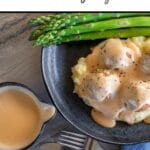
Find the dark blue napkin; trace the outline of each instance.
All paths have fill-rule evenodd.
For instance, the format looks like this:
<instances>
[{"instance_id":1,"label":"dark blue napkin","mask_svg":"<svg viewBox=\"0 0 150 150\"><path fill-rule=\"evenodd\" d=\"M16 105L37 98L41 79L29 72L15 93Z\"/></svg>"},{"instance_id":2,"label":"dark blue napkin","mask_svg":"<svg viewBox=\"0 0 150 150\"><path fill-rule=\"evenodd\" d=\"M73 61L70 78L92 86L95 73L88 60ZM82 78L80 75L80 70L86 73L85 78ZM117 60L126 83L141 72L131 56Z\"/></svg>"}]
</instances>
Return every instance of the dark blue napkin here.
<instances>
[{"instance_id":1,"label":"dark blue napkin","mask_svg":"<svg viewBox=\"0 0 150 150\"><path fill-rule=\"evenodd\" d=\"M125 145L121 146L121 150L150 150L150 142L145 142L147 143L143 143L131 145Z\"/></svg>"}]
</instances>

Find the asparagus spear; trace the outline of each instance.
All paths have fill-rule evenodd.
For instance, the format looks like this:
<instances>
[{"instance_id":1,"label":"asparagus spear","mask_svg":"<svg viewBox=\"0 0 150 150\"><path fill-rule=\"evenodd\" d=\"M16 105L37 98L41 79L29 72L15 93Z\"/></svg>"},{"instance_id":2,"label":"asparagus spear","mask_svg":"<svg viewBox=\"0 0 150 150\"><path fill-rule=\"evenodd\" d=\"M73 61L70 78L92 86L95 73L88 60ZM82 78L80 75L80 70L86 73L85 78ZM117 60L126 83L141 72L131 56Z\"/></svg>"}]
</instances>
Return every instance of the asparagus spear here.
<instances>
[{"instance_id":1,"label":"asparagus spear","mask_svg":"<svg viewBox=\"0 0 150 150\"><path fill-rule=\"evenodd\" d=\"M53 25L50 24L44 27L44 31L48 31L58 29L65 27L74 25L81 24L89 22L101 21L102 20L115 18L119 18L133 16L149 15L150 15L150 13L144 13L146 14L142 13L91 13L93 14L89 14L74 16L69 19L67 17L65 20L65 18L61 20L57 20Z\"/></svg>"},{"instance_id":2,"label":"asparagus spear","mask_svg":"<svg viewBox=\"0 0 150 150\"><path fill-rule=\"evenodd\" d=\"M56 30L49 32L45 34L43 34L34 41L35 45L44 45L48 43L53 40L54 40L58 37L69 36L77 34L78 35L82 33L92 32L97 31L102 31L106 30L122 28L133 27L150 27L150 17L131 17L127 18L123 18L108 20L96 22L80 25L76 26L72 26L65 29L60 30Z\"/></svg>"},{"instance_id":3,"label":"asparagus spear","mask_svg":"<svg viewBox=\"0 0 150 150\"><path fill-rule=\"evenodd\" d=\"M56 20L51 22L51 24L46 25L42 27L41 28L34 31L31 36L30 39L35 39L44 33L48 32L49 31L58 29L65 28L69 26L85 23L90 22L103 20L107 19L127 17L131 16L135 16L150 15L150 13L88 13L90 14L78 15L70 17L70 19L68 18L64 18Z\"/></svg>"},{"instance_id":4,"label":"asparagus spear","mask_svg":"<svg viewBox=\"0 0 150 150\"><path fill-rule=\"evenodd\" d=\"M37 38L41 35L47 32L48 31L54 30L51 28L55 28L56 27L63 22L67 21L65 20L70 20L70 16L71 18L70 14L67 19L67 17L59 19L53 19L50 25L45 25L41 26L33 32L32 33L29 39L32 40L36 39ZM77 18L77 16L74 16L74 18Z\"/></svg>"},{"instance_id":5,"label":"asparagus spear","mask_svg":"<svg viewBox=\"0 0 150 150\"><path fill-rule=\"evenodd\" d=\"M45 24L49 21L53 19L54 19L54 15L50 15L46 16L42 16L36 17L30 20L29 20L28 24L32 26L37 26L43 24Z\"/></svg>"},{"instance_id":6,"label":"asparagus spear","mask_svg":"<svg viewBox=\"0 0 150 150\"><path fill-rule=\"evenodd\" d=\"M74 41L89 40L101 39L110 38L126 38L140 36L149 36L150 34L150 28L125 28L123 29L118 29L102 31L95 32L83 33L79 35L67 36L63 37L53 40L49 41L49 43L42 44L41 46L45 47L49 45L56 44L61 44L61 43ZM40 44L35 43L34 42L35 46L39 46Z\"/></svg>"},{"instance_id":7,"label":"asparagus spear","mask_svg":"<svg viewBox=\"0 0 150 150\"><path fill-rule=\"evenodd\" d=\"M77 41L84 40L93 40L97 39L112 38L126 38L140 36L150 36L150 28L127 28L123 29L120 29L110 30L98 32L83 33L83 34L71 36L67 36L57 39L57 41L54 41L53 45L54 44L59 44L63 42Z\"/></svg>"},{"instance_id":8,"label":"asparagus spear","mask_svg":"<svg viewBox=\"0 0 150 150\"><path fill-rule=\"evenodd\" d=\"M101 31L109 29L123 28L128 27L142 27L140 26L149 27L150 25L150 17L131 17L129 18L122 18L109 20L96 22L86 24L82 25L68 27L67 29L60 30L60 33L58 30L57 35L60 36L66 36L74 34L78 34L83 33L95 31Z\"/></svg>"},{"instance_id":9,"label":"asparagus spear","mask_svg":"<svg viewBox=\"0 0 150 150\"><path fill-rule=\"evenodd\" d=\"M70 18L74 16L83 15L87 13L63 13L59 14L53 14L45 16L39 16L32 19L27 23L32 26L44 25L49 23L54 22L60 19L65 18Z\"/></svg>"},{"instance_id":10,"label":"asparagus spear","mask_svg":"<svg viewBox=\"0 0 150 150\"><path fill-rule=\"evenodd\" d=\"M95 16L97 20L97 17L101 19L102 17L102 21L104 19L116 18L117 16L118 18L122 16L133 16L146 15L150 15L150 13L63 13L61 14L52 15L44 16L36 17L30 20L29 23L29 24L36 25L38 22L38 26L39 25L50 23L54 20L51 19L57 19L59 21L58 19L62 19L62 18L70 24L70 22L72 26L74 23L72 25L72 21L73 23L75 18L75 22L79 20L80 23L80 21L83 22L87 22L92 20L92 22ZM74 17L76 17L72 19L74 20L71 20L73 16ZM66 18L70 18L69 20Z\"/></svg>"},{"instance_id":11,"label":"asparagus spear","mask_svg":"<svg viewBox=\"0 0 150 150\"><path fill-rule=\"evenodd\" d=\"M71 13L67 14L65 13L61 13L63 14L53 15L44 16L36 17L34 18L29 21L28 24L32 26L37 26L42 24L42 26L41 26L33 32L32 33L29 39L29 40L33 40L36 39L36 38L44 33L45 33L46 30L50 30L48 29L50 28L48 25L49 28L47 28L47 25L49 22L51 27L56 26L59 24L61 24L61 22L68 20L72 19L71 18L71 17L78 18L78 15L82 16L83 15L86 13Z\"/></svg>"}]
</instances>

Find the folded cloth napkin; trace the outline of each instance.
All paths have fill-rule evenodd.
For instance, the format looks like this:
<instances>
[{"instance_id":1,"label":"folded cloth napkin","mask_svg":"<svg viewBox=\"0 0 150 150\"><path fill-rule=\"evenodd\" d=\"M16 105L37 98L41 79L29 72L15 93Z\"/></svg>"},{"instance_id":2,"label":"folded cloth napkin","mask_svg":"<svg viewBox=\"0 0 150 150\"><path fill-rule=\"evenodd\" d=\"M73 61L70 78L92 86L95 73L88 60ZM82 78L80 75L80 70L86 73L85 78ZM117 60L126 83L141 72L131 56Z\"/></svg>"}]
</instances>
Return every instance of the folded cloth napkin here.
<instances>
[{"instance_id":1,"label":"folded cloth napkin","mask_svg":"<svg viewBox=\"0 0 150 150\"><path fill-rule=\"evenodd\" d=\"M121 146L121 150L150 150L150 142L146 142L146 143L135 144L129 145L123 145Z\"/></svg>"}]
</instances>

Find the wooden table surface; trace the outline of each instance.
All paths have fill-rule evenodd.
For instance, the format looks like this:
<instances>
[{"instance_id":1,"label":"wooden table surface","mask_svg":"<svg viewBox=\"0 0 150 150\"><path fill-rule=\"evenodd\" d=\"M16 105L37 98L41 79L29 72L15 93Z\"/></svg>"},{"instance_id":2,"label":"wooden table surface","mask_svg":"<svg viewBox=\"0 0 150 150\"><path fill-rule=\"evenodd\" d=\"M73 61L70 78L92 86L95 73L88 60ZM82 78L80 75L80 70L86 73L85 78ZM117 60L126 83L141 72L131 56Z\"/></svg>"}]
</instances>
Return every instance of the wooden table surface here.
<instances>
[{"instance_id":1,"label":"wooden table surface","mask_svg":"<svg viewBox=\"0 0 150 150\"><path fill-rule=\"evenodd\" d=\"M41 69L41 48L39 47L34 48L31 43L28 39L32 29L27 26L27 24L28 20L32 18L34 16L41 15L43 14L35 13L36 14L32 13L33 14L27 13L0 13L0 67L0 83L3 82L16 82L21 83L26 85L34 91L38 95L41 100L46 102L51 103L51 100L43 81ZM44 130L45 133L42 132L40 138L43 138L50 133L53 134L53 132L57 130L57 131L62 130L62 128L66 126L66 121L57 113L56 117L48 122L49 126ZM51 123L53 122L54 124Z\"/></svg>"},{"instance_id":2,"label":"wooden table surface","mask_svg":"<svg viewBox=\"0 0 150 150\"><path fill-rule=\"evenodd\" d=\"M21 83L26 85L34 91L38 95L41 100L46 102L51 103L51 100L43 81L41 69L41 48L39 47L33 47L31 42L29 41L28 40L29 36L31 33L32 29L27 26L27 24L28 20L35 16L44 14L42 13L0 13L0 83L3 82L16 82ZM69 126L63 118L58 112L56 116L56 117L48 122L49 126L43 131L40 137L36 142L41 139L44 138L45 135L52 134L57 131L58 132L63 129L68 127ZM113 149L113 144L109 146Z\"/></svg>"},{"instance_id":3,"label":"wooden table surface","mask_svg":"<svg viewBox=\"0 0 150 150\"><path fill-rule=\"evenodd\" d=\"M35 90L34 91L40 95L42 94L46 95L45 99L46 97L47 99L47 95L41 74L41 52L40 47L33 48L32 43L28 41L29 36L31 32L31 30L27 25L28 20L34 16L40 14L24 14L26 13L18 14L13 14L1 13L0 16L0 29L1 33L0 40L0 82L4 82L11 81L17 82L25 84L31 88Z\"/></svg>"}]
</instances>

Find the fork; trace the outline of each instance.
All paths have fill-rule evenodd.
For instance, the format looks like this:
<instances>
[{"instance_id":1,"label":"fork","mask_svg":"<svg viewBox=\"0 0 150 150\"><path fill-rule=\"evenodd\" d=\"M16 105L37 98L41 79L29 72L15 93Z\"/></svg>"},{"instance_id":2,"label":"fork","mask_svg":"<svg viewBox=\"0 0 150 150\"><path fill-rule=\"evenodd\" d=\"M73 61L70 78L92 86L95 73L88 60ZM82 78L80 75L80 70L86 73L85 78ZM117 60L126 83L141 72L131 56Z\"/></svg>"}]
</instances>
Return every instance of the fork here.
<instances>
[{"instance_id":1,"label":"fork","mask_svg":"<svg viewBox=\"0 0 150 150\"><path fill-rule=\"evenodd\" d=\"M76 150L84 150L86 146L86 144L90 142L87 136L82 134L71 132L67 131L63 131L60 133L60 137L59 135L57 143L61 144L61 145L69 147Z\"/></svg>"},{"instance_id":2,"label":"fork","mask_svg":"<svg viewBox=\"0 0 150 150\"><path fill-rule=\"evenodd\" d=\"M47 141L44 141L40 143L36 146L36 150L40 150L40 148L43 144L50 143L57 143L63 146L65 146L71 148L75 150L86 150L84 149L88 150L91 145L92 139L87 137L87 136L82 134L68 131L61 131L61 132L53 136L48 138Z\"/></svg>"}]
</instances>

